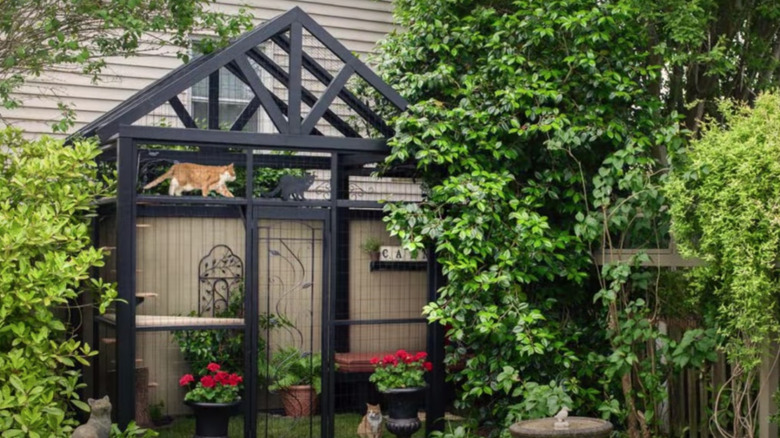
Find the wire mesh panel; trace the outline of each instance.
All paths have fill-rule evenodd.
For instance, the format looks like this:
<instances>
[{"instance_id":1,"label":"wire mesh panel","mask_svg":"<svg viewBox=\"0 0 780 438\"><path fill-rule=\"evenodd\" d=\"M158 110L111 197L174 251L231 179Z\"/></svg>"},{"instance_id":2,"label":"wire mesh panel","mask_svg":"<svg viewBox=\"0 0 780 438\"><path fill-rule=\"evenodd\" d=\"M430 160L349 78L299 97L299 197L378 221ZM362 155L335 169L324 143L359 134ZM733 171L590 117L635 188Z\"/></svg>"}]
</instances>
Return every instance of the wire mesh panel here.
<instances>
[{"instance_id":1,"label":"wire mesh panel","mask_svg":"<svg viewBox=\"0 0 780 438\"><path fill-rule=\"evenodd\" d=\"M261 414L259 418L258 435L265 437L320 437L319 396L321 389L322 351L322 318L324 281L323 222L262 219L258 223L258 269L260 329L266 347L259 352L259 385Z\"/></svg>"},{"instance_id":2,"label":"wire mesh panel","mask_svg":"<svg viewBox=\"0 0 780 438\"><path fill-rule=\"evenodd\" d=\"M192 435L195 431L193 412L184 402L186 394L205 376L214 376L214 372L208 369L209 364L216 363L223 372L241 375L244 371L244 279L245 229L237 210L233 210L233 217L208 217L209 209L213 216L226 216L224 209L201 207L197 218L192 207L154 208L149 207L139 216L137 226L136 319L136 422L155 425L173 422L171 429ZM236 407L230 427L231 436L241 436L242 428L240 409ZM195 382L182 386L179 380L186 374L192 375Z\"/></svg>"},{"instance_id":3,"label":"wire mesh panel","mask_svg":"<svg viewBox=\"0 0 780 438\"><path fill-rule=\"evenodd\" d=\"M417 259L410 254L395 257L401 251L398 240L389 236L381 219L380 211L354 210L348 214L349 219L344 235L340 236L344 250L337 265L343 266L341 286L335 294L337 317L334 323L336 337L334 361L338 366L335 373L335 429L345 434L335 436L356 436L358 424L366 413L368 403L386 409L385 402L369 378L374 369L373 359L395 354L400 349L412 354L426 350L426 324L421 312L427 297L426 263L420 254Z\"/></svg>"}]
</instances>

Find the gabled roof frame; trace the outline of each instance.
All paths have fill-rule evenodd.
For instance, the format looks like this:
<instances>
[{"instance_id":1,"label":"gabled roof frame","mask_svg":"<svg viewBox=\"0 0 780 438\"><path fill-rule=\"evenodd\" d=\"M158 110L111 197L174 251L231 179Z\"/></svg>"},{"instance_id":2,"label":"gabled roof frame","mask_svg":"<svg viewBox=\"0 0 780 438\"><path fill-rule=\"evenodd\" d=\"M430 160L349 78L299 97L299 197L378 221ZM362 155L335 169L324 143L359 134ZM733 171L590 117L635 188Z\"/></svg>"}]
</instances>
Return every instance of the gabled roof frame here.
<instances>
[{"instance_id":1,"label":"gabled roof frame","mask_svg":"<svg viewBox=\"0 0 780 438\"><path fill-rule=\"evenodd\" d=\"M303 11L298 7L271 19L237 39L225 48L195 59L165 75L118 106L84 127L68 139L97 136L103 144L124 135L152 140L157 135L161 141L188 143L198 138L201 143L231 143L244 136L249 138L238 142L245 144L262 138L258 144L283 146L289 148L354 152L387 153L386 138L394 134L387 121L343 86L353 74L358 75L401 112L409 105L399 94ZM220 68L225 68L250 88L255 95L228 132L222 131L210 120L208 130L200 128L177 96L205 78L214 78ZM335 77L303 50L302 37L303 28L307 31L345 64ZM356 130L328 108L337 96L385 138L362 138ZM185 128L162 128L131 125L166 102L170 104ZM279 132L275 134L260 134L241 131L249 117L262 106ZM287 102L277 96L265 86L249 63L250 59L289 89ZM272 41L290 55L288 72L256 48L265 41ZM328 87L319 98L302 86L301 78L303 68ZM314 128L320 119L324 119L345 137L327 137ZM301 117L302 102L312 107L306 118ZM218 93L210 93L209 100L219 100Z\"/></svg>"}]
</instances>

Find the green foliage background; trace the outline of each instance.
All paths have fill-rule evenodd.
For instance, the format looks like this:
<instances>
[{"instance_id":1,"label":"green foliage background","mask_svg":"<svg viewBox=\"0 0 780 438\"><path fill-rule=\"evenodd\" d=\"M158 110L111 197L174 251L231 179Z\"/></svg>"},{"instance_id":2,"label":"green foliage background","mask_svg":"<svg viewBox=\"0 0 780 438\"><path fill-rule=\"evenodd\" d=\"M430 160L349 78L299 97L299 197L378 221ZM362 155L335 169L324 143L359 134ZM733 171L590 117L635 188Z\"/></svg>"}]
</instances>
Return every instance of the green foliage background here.
<instances>
[{"instance_id":1,"label":"green foliage background","mask_svg":"<svg viewBox=\"0 0 780 438\"><path fill-rule=\"evenodd\" d=\"M730 390L722 398L729 401L724 410L728 416L741 421L748 434L753 433L755 407L746 396L754 391L759 374L759 367L771 343L780 333L778 310L780 278L776 269L780 252L780 188L776 182L776 175L780 174L780 97L776 94L764 94L758 98L753 109L735 106L727 101L722 104L723 124L712 122L705 124L700 138L692 142L686 153L678 156L667 188L673 221L673 231L684 254L704 260L706 265L696 268L692 275L695 280L692 284L700 299L715 304L719 331L725 338L724 349L732 366L733 379Z\"/></svg>"},{"instance_id":2,"label":"green foliage background","mask_svg":"<svg viewBox=\"0 0 780 438\"><path fill-rule=\"evenodd\" d=\"M655 407L667 397L663 381L677 367L702 366L714 358L717 320L710 317L715 309L699 291L689 289L685 279L640 266L649 259L641 254L623 263L598 258L601 252L626 248L665 248L669 243L668 202L662 189L667 178L668 154L673 157L699 129L705 116L721 117L716 103L724 96L750 102L759 91L778 83L778 6L774 2L593 0L397 0L395 13L400 29L382 44L377 62L384 78L404 94L411 104L396 120L390 163L414 161L428 189L421 205L387 205L388 228L411 251L433 245L447 281L438 300L425 309L430 319L448 326L448 363L466 362L458 377L461 405L474 407L475 424L503 426L519 419L553 414L569 398L577 414L610 417L632 437L660 433ZM690 318L703 325L675 344L659 331L657 322L667 316ZM535 401L546 397L559 401L541 409ZM659 360L668 353L672 362Z\"/></svg>"},{"instance_id":3,"label":"green foliage background","mask_svg":"<svg viewBox=\"0 0 780 438\"><path fill-rule=\"evenodd\" d=\"M96 145L89 141L76 142L70 147L63 147L62 142L46 137L32 141L25 140L19 130L7 129L0 132L0 349L0 429L3 437L34 437L67 436L74 423L71 407L88 408L78 398L76 391L80 388L80 367L93 352L90 347L75 338L74 327L66 324L69 310L80 310L72 307L87 288L97 295L96 302L102 312L116 295L114 287L89 278L89 269L103 265L103 251L91 247L89 221L94 212L92 200L106 194L106 184L98 179L94 159L98 153Z\"/></svg>"}]
</instances>

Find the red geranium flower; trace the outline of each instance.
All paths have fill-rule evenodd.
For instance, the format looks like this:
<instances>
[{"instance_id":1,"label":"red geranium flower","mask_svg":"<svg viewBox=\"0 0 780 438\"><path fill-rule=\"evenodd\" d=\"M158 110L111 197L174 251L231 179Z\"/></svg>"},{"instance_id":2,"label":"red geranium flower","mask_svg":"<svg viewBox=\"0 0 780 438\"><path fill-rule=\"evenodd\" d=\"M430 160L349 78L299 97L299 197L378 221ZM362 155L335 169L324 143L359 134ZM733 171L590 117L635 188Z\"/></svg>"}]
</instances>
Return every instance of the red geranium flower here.
<instances>
[{"instance_id":1,"label":"red geranium flower","mask_svg":"<svg viewBox=\"0 0 780 438\"><path fill-rule=\"evenodd\" d=\"M218 383L222 384L226 384L228 381L229 376L228 372L220 371L215 374L214 378Z\"/></svg>"},{"instance_id":2,"label":"red geranium flower","mask_svg":"<svg viewBox=\"0 0 780 438\"><path fill-rule=\"evenodd\" d=\"M396 352L396 356L401 359L403 360L408 354L404 349L400 349Z\"/></svg>"},{"instance_id":3,"label":"red geranium flower","mask_svg":"<svg viewBox=\"0 0 780 438\"><path fill-rule=\"evenodd\" d=\"M371 364L374 365L378 364L379 362L379 358L377 357L373 357L370 361Z\"/></svg>"},{"instance_id":4,"label":"red geranium flower","mask_svg":"<svg viewBox=\"0 0 780 438\"><path fill-rule=\"evenodd\" d=\"M216 372L220 370L220 365L216 363L209 363L207 366L208 371L212 372Z\"/></svg>"},{"instance_id":5,"label":"red geranium flower","mask_svg":"<svg viewBox=\"0 0 780 438\"><path fill-rule=\"evenodd\" d=\"M431 371L433 367L431 362L429 361L427 361L423 363L423 367L424 367L426 371Z\"/></svg>"},{"instance_id":6,"label":"red geranium flower","mask_svg":"<svg viewBox=\"0 0 780 438\"><path fill-rule=\"evenodd\" d=\"M190 374L186 374L180 378L179 382L180 386L185 386L195 381L194 376Z\"/></svg>"},{"instance_id":7,"label":"red geranium flower","mask_svg":"<svg viewBox=\"0 0 780 438\"><path fill-rule=\"evenodd\" d=\"M216 384L216 383L213 377L206 375L208 376L203 376L200 380L200 382L204 388L213 388Z\"/></svg>"},{"instance_id":8,"label":"red geranium flower","mask_svg":"<svg viewBox=\"0 0 780 438\"><path fill-rule=\"evenodd\" d=\"M236 386L243 381L242 377L237 375L238 374L232 374L227 377L227 384L231 386Z\"/></svg>"},{"instance_id":9,"label":"red geranium flower","mask_svg":"<svg viewBox=\"0 0 780 438\"><path fill-rule=\"evenodd\" d=\"M422 351L417 353L416 353L414 357L414 361L418 361L426 358L427 357L427 353Z\"/></svg>"},{"instance_id":10,"label":"red geranium flower","mask_svg":"<svg viewBox=\"0 0 780 438\"><path fill-rule=\"evenodd\" d=\"M391 365L389 364L395 365L397 362L396 358L394 356L390 355L386 355L383 360L383 365Z\"/></svg>"}]
</instances>

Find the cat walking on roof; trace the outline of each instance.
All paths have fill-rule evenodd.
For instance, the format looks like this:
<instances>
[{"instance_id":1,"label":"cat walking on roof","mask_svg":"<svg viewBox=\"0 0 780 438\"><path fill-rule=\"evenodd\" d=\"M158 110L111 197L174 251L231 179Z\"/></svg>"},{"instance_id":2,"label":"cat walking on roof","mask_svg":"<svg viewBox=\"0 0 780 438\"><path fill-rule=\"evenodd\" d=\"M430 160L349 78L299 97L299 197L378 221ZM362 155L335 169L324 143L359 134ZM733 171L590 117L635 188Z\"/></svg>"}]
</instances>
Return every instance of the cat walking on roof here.
<instances>
[{"instance_id":1,"label":"cat walking on roof","mask_svg":"<svg viewBox=\"0 0 780 438\"><path fill-rule=\"evenodd\" d=\"M169 196L180 196L184 191L201 190L203 197L207 197L212 189L226 197L234 197L227 187L225 183L235 181L236 177L233 163L226 166L210 166L191 163L176 163L166 172L155 180L144 186L145 190L149 189L158 185L167 179L170 179L169 192Z\"/></svg>"}]
</instances>

